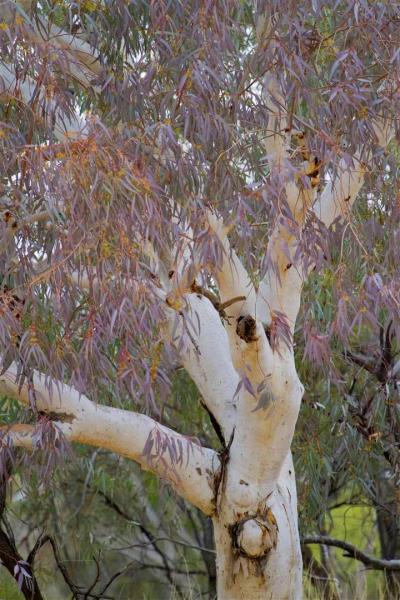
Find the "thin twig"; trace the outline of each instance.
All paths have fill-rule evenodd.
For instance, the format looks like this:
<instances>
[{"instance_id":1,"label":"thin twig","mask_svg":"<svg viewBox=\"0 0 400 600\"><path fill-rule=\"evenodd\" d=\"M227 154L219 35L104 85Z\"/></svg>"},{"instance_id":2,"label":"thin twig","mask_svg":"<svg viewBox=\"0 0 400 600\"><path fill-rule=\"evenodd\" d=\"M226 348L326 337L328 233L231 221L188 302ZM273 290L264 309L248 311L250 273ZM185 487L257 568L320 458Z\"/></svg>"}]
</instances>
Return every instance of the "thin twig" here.
<instances>
[{"instance_id":1,"label":"thin twig","mask_svg":"<svg viewBox=\"0 0 400 600\"><path fill-rule=\"evenodd\" d=\"M65 582L71 591L74 599L79 600L80 597L86 599L92 598L96 600L113 600L112 596L104 596L103 593L97 594L91 591L98 580L98 576L96 576L95 584L90 587L88 591L84 592L82 587L75 584L71 580L68 572L64 565L59 553L56 543L52 537L48 535L40 537L37 541L29 556L33 561L38 550L48 542L51 544L55 560L58 568ZM99 566L96 559L95 560L99 573Z\"/></svg>"},{"instance_id":2,"label":"thin twig","mask_svg":"<svg viewBox=\"0 0 400 600\"><path fill-rule=\"evenodd\" d=\"M100 566L98 561L94 555L93 558L94 562L95 560L96 568L96 575L92 584L87 591L84 596L84 600L88 600L92 591L93 591L98 582L100 578Z\"/></svg>"}]
</instances>

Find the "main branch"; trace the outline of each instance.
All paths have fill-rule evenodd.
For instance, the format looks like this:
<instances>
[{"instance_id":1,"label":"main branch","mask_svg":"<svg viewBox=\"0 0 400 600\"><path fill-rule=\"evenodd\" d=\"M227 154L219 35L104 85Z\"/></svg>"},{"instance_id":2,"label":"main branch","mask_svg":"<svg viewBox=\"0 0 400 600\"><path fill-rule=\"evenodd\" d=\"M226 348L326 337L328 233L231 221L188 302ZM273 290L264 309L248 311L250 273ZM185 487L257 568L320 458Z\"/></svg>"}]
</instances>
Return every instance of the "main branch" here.
<instances>
[{"instance_id":1,"label":"main branch","mask_svg":"<svg viewBox=\"0 0 400 600\"><path fill-rule=\"evenodd\" d=\"M29 404L29 385L33 384L36 398L36 409L49 414L58 428L68 440L107 449L138 462L143 469L151 471L168 481L179 494L209 515L213 512L214 489L213 484L215 474L219 467L219 460L216 452L207 448L203 448L188 438L156 422L148 416L107 406L98 405L71 387L60 383L50 386L44 375L35 372L31 383L18 384L16 366L12 365L0 378L0 392L16 399L24 404ZM5 434L9 436L14 444L31 449L35 448L34 425L15 425L8 428Z\"/></svg>"}]
</instances>

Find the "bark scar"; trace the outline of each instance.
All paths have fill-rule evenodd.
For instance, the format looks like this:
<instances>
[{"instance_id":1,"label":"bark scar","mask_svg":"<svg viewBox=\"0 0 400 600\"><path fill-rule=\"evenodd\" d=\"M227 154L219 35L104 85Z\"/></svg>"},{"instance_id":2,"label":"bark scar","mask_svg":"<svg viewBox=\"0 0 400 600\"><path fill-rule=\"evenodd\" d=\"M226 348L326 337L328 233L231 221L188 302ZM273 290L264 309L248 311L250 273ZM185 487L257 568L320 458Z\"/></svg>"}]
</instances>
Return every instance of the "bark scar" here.
<instances>
[{"instance_id":1,"label":"bark scar","mask_svg":"<svg viewBox=\"0 0 400 600\"><path fill-rule=\"evenodd\" d=\"M39 411L40 416L45 416L51 421L58 421L64 423L71 423L77 418L75 414L60 412L43 411Z\"/></svg>"},{"instance_id":2,"label":"bark scar","mask_svg":"<svg viewBox=\"0 0 400 600\"><path fill-rule=\"evenodd\" d=\"M218 514L220 501L222 497L226 482L226 476L227 466L229 461L230 455L230 449L233 442L235 431L235 427L234 427L231 434L228 444L224 444L223 450L219 454L220 464L220 468L217 472L214 477L214 491L215 489L214 501L216 508L216 514Z\"/></svg>"},{"instance_id":3,"label":"bark scar","mask_svg":"<svg viewBox=\"0 0 400 600\"><path fill-rule=\"evenodd\" d=\"M237 320L237 324L236 331L237 335L247 343L254 342L258 340L258 336L256 334L256 320L250 315L240 316Z\"/></svg>"},{"instance_id":4,"label":"bark scar","mask_svg":"<svg viewBox=\"0 0 400 600\"><path fill-rule=\"evenodd\" d=\"M216 434L223 448L226 448L226 444L222 430L222 429L219 423L209 408L206 404L203 399L200 399L200 403L203 408L205 409L209 416L211 423Z\"/></svg>"},{"instance_id":5,"label":"bark scar","mask_svg":"<svg viewBox=\"0 0 400 600\"><path fill-rule=\"evenodd\" d=\"M257 576L263 576L265 566L271 551L275 549L278 541L278 525L275 517L271 509L268 506L260 504L255 514L246 516L235 523L229 526L229 529L232 541L232 546L235 564L234 571L234 576L243 565L243 560L247 561L246 569L252 568Z\"/></svg>"}]
</instances>

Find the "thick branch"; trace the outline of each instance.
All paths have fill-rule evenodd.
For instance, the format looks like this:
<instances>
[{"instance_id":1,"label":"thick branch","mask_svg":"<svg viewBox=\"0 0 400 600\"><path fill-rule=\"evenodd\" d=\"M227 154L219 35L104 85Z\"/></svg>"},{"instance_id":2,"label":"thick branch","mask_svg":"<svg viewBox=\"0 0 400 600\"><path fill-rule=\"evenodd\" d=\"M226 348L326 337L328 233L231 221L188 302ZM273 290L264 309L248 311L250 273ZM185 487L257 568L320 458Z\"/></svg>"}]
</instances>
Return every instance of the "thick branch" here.
<instances>
[{"instance_id":1,"label":"thick branch","mask_svg":"<svg viewBox=\"0 0 400 600\"><path fill-rule=\"evenodd\" d=\"M293 131L292 113L295 107L287 107L275 76L271 74L267 78L265 86L265 100L269 113L269 130L265 144L269 161L271 182L275 182L275 188L285 190L285 199L294 221L288 226L282 216L278 214L267 248L267 260L268 266L265 279L261 285L257 300L257 308L269 324L271 320L271 312L278 311L286 315L293 333L295 321L299 307L302 280L301 275L293 265L297 244L297 238L292 229L298 225L300 235L308 211L316 197L319 178L320 162L318 158L311 155L307 146L306 133L299 131Z\"/></svg>"},{"instance_id":2,"label":"thick branch","mask_svg":"<svg viewBox=\"0 0 400 600\"><path fill-rule=\"evenodd\" d=\"M366 168L359 158L360 154L356 153L354 157L354 164L351 168L343 158L339 163L336 176L331 178L314 204L313 210L319 219L328 227L338 218L348 218L350 214L352 207L365 180ZM378 120L374 125L374 129L378 145L385 148L394 137L395 133L394 123L389 122L385 122Z\"/></svg>"},{"instance_id":3,"label":"thick branch","mask_svg":"<svg viewBox=\"0 0 400 600\"><path fill-rule=\"evenodd\" d=\"M270 347L257 313L255 289L242 263L233 249L231 249L227 235L227 229L224 225L222 219L209 212L208 219L210 226L220 240L223 250L222 263L216 273L222 305L226 306L225 312L226 318L224 322L228 336L230 352L234 367L248 376L251 372L251 380L255 386L266 378L267 374L266 369L272 366L272 356ZM240 323L249 320L254 322L252 340L246 340L244 335L240 335L241 328ZM245 301L229 302L234 298L244 297Z\"/></svg>"},{"instance_id":4,"label":"thick branch","mask_svg":"<svg viewBox=\"0 0 400 600\"><path fill-rule=\"evenodd\" d=\"M222 243L225 251L222 267L217 274L221 299L241 294L246 295L246 301L242 303L238 302L229 307L225 324L228 335L230 350L235 369L241 372L242 378L236 390L237 414L234 437L230 451L230 469L240 478L248 484L240 486L244 499L240 500L245 506L260 482L264 493L267 484L268 494L273 487L288 453L298 412L302 390L296 374L292 357L278 363L273 354L254 302L255 298L254 289L245 270L236 255L230 251L226 230L221 220L210 214L210 222ZM271 451L260 456L253 448L263 448L267 439ZM217 351L210 355L215 360Z\"/></svg>"},{"instance_id":5,"label":"thick branch","mask_svg":"<svg viewBox=\"0 0 400 600\"><path fill-rule=\"evenodd\" d=\"M364 182L365 174L365 167L359 163L354 169L349 169L347 163L342 159L339 164L337 176L331 179L327 184L314 205L313 209L317 217L328 227L339 217L348 217L357 196Z\"/></svg>"},{"instance_id":6,"label":"thick branch","mask_svg":"<svg viewBox=\"0 0 400 600\"><path fill-rule=\"evenodd\" d=\"M277 224L271 236L267 251L268 261L269 266L266 278L260 289L258 301L261 307L266 304L269 311L278 310L286 314L293 331L299 308L301 292L305 274L300 271L302 267L294 265L293 257L297 246L297 241L278 218ZM303 213L295 210L287 192L288 202L294 217L300 228L299 232L301 236L301 229L307 210L311 208L318 218L328 227L338 218L349 218L352 207L365 180L366 167L359 159L359 153L355 154L353 167L349 167L348 162L343 158L339 163L336 176L332 175L321 194L316 199L316 187L313 181L315 172L318 178L319 165L316 161L316 172L304 171L311 181L311 189L307 191L307 199L303 205L305 209ZM377 122L374 127L378 144L385 147L390 142L394 135L394 126L390 124ZM309 168L313 167L310 161Z\"/></svg>"},{"instance_id":7,"label":"thick branch","mask_svg":"<svg viewBox=\"0 0 400 600\"><path fill-rule=\"evenodd\" d=\"M33 379L38 410L59 416L58 427L69 440L107 449L136 461L146 470L150 470L168 481L176 491L207 514L211 514L213 510L213 478L219 463L217 455L213 450L201 447L184 436L179 434L144 415L94 403L71 387L60 383L57 387L53 384L51 394L44 375L34 372ZM27 383L20 388L16 380L16 368L13 364L5 374L0 377L0 392L15 398L25 404L29 404ZM30 449L34 448L34 426L16 425L9 428L8 433L15 445L22 446Z\"/></svg>"},{"instance_id":8,"label":"thick branch","mask_svg":"<svg viewBox=\"0 0 400 600\"><path fill-rule=\"evenodd\" d=\"M189 294L184 297L187 308L187 318L182 317L179 313L170 312L169 330L166 334L168 338L176 347L180 355L182 364L195 383L201 394L207 407L220 426L226 443L230 438L236 418L235 392L240 381L231 359L228 338L219 314L210 301L205 297L199 294ZM179 347L185 324L188 332L187 345L183 348Z\"/></svg>"},{"instance_id":9,"label":"thick branch","mask_svg":"<svg viewBox=\"0 0 400 600\"><path fill-rule=\"evenodd\" d=\"M219 218L209 211L207 215L209 227L219 239L222 249L222 262L220 267L215 274L217 278L218 282L221 303L225 304L233 298L243 297L247 300L231 304L227 310L227 316L236 318L242 314L254 313L255 299L255 292L254 287L241 261L234 250L230 246L228 238L228 229L224 226L222 218Z\"/></svg>"},{"instance_id":10,"label":"thick branch","mask_svg":"<svg viewBox=\"0 0 400 600\"><path fill-rule=\"evenodd\" d=\"M149 241L144 246L144 250L157 274L160 281L159 296L164 299L168 307L166 311L167 321L163 331L164 339L175 346L182 364L197 386L209 411L218 424L226 444L231 436L236 419L235 393L239 380L231 359L227 334L222 323L220 314L214 303L204 295L204 290L191 282L188 290L188 272L192 266L190 248L186 248L187 255L177 256L174 267L178 274L171 278L165 277L165 267ZM198 291L189 294L190 289Z\"/></svg>"},{"instance_id":11,"label":"thick branch","mask_svg":"<svg viewBox=\"0 0 400 600\"><path fill-rule=\"evenodd\" d=\"M281 313L286 317L292 336L294 332L295 323L300 306L300 298L303 281L301 267L295 265L294 257L296 250L297 243L284 224L278 220L267 247L268 266L266 276L260 285L257 298L257 310L267 325L271 324L274 313Z\"/></svg>"}]
</instances>

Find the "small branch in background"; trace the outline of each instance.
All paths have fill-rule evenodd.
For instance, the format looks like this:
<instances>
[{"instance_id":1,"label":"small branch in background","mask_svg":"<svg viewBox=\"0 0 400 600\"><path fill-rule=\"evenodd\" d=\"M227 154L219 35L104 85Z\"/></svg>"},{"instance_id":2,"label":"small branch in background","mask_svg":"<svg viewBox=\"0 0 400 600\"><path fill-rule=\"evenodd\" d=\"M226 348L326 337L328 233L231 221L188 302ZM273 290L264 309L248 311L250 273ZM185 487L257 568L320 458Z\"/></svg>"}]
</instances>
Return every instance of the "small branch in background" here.
<instances>
[{"instance_id":1,"label":"small branch in background","mask_svg":"<svg viewBox=\"0 0 400 600\"><path fill-rule=\"evenodd\" d=\"M400 571L400 559L387 560L374 557L365 553L351 544L344 541L329 537L329 536L316 535L314 536L304 536L301 540L301 545L312 544L316 544L334 547L344 550L345 552L344 556L357 560L363 563L366 567L377 570L392 571Z\"/></svg>"},{"instance_id":2,"label":"small branch in background","mask_svg":"<svg viewBox=\"0 0 400 600\"><path fill-rule=\"evenodd\" d=\"M209 584L209 593L211 598L215 598L217 593L216 586L216 568L215 553L215 547L212 522L210 518L203 515L200 511L188 509L187 514L192 525L197 544L202 548L201 551L202 556L207 572ZM195 519L196 514L199 520Z\"/></svg>"},{"instance_id":3,"label":"small branch in background","mask_svg":"<svg viewBox=\"0 0 400 600\"><path fill-rule=\"evenodd\" d=\"M109 580L105 586L101 590L99 598L107 598L107 596L104 596L104 592L115 582L117 578L131 570L135 563L139 563L137 568L134 571L134 573L146 569L150 569L165 570L164 566L160 565L146 564L135 560L130 562L122 569L114 574ZM202 570L191 570L177 569L173 568L172 572L178 575L183 575L187 576L194 575L200 575L205 576L206 572Z\"/></svg>"},{"instance_id":4,"label":"small branch in background","mask_svg":"<svg viewBox=\"0 0 400 600\"><path fill-rule=\"evenodd\" d=\"M88 600L91 596L91 592L92 592L99 581L100 577L100 568L99 561L95 558L97 557L93 557L94 560L96 565L96 575L92 584L87 591L84 596L84 600Z\"/></svg>"},{"instance_id":5,"label":"small branch in background","mask_svg":"<svg viewBox=\"0 0 400 600\"><path fill-rule=\"evenodd\" d=\"M95 558L97 569L97 574L94 582L86 592L79 586L73 583L68 572L63 563L55 540L50 535L45 535L39 537L29 555L28 560L29 564L32 564L38 551L48 542L51 544L55 560L58 568L66 584L71 591L73 600L87 600L91 599L98 600L113 600L112 596L106 596L92 592L100 577L100 570L98 562Z\"/></svg>"},{"instance_id":6,"label":"small branch in background","mask_svg":"<svg viewBox=\"0 0 400 600\"><path fill-rule=\"evenodd\" d=\"M95 490L103 499L106 505L113 509L120 516L138 527L148 540L153 547L154 551L158 554L162 562L168 580L171 584L177 586L172 574L172 570L166 553L161 550L154 535L143 524L133 520L114 500L101 490Z\"/></svg>"},{"instance_id":7,"label":"small branch in background","mask_svg":"<svg viewBox=\"0 0 400 600\"><path fill-rule=\"evenodd\" d=\"M339 600L339 596L337 588L338 582L336 578L332 577L325 565L316 560L310 548L306 544L302 548L303 563L305 572L318 594L318 597L323 598L327 597L331 600Z\"/></svg>"},{"instance_id":8,"label":"small branch in background","mask_svg":"<svg viewBox=\"0 0 400 600\"><path fill-rule=\"evenodd\" d=\"M363 368L372 374L376 376L376 360L371 360L370 358L358 353L358 354L349 351L345 351L344 358L348 358L355 364Z\"/></svg>"},{"instance_id":9,"label":"small branch in background","mask_svg":"<svg viewBox=\"0 0 400 600\"><path fill-rule=\"evenodd\" d=\"M384 327L381 325L380 332L380 338L381 358L380 363L377 368L377 372L376 375L379 381L384 384L387 382L387 376L390 369L392 365L393 358L392 349L392 342L391 333L392 321L390 321L385 331Z\"/></svg>"},{"instance_id":10,"label":"small branch in background","mask_svg":"<svg viewBox=\"0 0 400 600\"><path fill-rule=\"evenodd\" d=\"M104 500L106 505L110 507L131 524L140 528L149 540L149 544L154 545L155 542L164 541L174 544L179 545L202 552L203 551L215 555L216 551L212 549L185 542L168 537L156 537L141 523L133 519L111 498L104 492L102 490L92 487L93 493L99 494Z\"/></svg>"}]
</instances>

